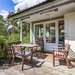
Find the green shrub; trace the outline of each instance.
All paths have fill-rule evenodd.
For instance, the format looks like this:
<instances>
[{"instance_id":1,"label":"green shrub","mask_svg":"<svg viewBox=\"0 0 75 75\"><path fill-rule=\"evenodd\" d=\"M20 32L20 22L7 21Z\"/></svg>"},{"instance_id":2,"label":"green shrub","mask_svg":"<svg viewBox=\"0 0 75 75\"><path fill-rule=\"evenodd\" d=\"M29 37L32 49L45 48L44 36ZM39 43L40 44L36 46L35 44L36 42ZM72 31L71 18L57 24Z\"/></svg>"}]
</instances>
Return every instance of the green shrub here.
<instances>
[{"instance_id":1,"label":"green shrub","mask_svg":"<svg viewBox=\"0 0 75 75\"><path fill-rule=\"evenodd\" d=\"M9 35L9 38L7 42L9 43L19 41L19 34L17 33L11 33L13 34Z\"/></svg>"},{"instance_id":2,"label":"green shrub","mask_svg":"<svg viewBox=\"0 0 75 75\"><path fill-rule=\"evenodd\" d=\"M6 41L6 37L2 35L0 35L0 58L4 58L6 56L5 53L5 47Z\"/></svg>"},{"instance_id":3,"label":"green shrub","mask_svg":"<svg viewBox=\"0 0 75 75\"><path fill-rule=\"evenodd\" d=\"M6 43L6 39L5 36L1 35L0 36L0 44L5 44Z\"/></svg>"},{"instance_id":4,"label":"green shrub","mask_svg":"<svg viewBox=\"0 0 75 75\"><path fill-rule=\"evenodd\" d=\"M30 43L30 33L28 31L27 35L23 36L23 43Z\"/></svg>"}]
</instances>

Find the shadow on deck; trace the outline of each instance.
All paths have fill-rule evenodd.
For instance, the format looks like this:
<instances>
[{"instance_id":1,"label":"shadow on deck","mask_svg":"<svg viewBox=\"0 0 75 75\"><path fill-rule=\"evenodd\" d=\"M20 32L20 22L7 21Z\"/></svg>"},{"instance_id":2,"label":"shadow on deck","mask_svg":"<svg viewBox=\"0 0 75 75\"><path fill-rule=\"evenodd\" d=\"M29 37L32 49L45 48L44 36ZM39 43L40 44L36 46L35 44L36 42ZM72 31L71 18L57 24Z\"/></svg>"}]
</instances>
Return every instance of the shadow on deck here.
<instances>
[{"instance_id":1,"label":"shadow on deck","mask_svg":"<svg viewBox=\"0 0 75 75\"><path fill-rule=\"evenodd\" d=\"M53 57L51 53L40 53L38 54L37 52L37 58L40 60L38 61L42 61L44 62L40 65L42 66L38 66L40 67L33 65L38 62L32 63L34 64L27 63L24 65L24 69L22 72L21 68L21 64L19 60L19 62L15 62L15 65L13 66L9 65L7 62L1 65L0 66L0 74L3 75L17 75L15 74L20 75L75 75L75 67L71 69L68 69L67 66L63 65L59 65L55 67L53 67L52 59ZM37 60L37 59L33 58L36 60Z\"/></svg>"}]
</instances>

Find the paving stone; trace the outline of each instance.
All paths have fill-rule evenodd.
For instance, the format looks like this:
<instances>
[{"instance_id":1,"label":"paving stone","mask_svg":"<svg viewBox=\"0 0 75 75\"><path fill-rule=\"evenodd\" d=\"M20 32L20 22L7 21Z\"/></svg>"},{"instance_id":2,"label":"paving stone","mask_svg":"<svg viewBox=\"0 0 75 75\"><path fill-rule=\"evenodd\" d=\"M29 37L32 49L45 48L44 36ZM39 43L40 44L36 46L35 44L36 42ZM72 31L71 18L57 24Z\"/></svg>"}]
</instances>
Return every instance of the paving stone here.
<instances>
[{"instance_id":1,"label":"paving stone","mask_svg":"<svg viewBox=\"0 0 75 75\"><path fill-rule=\"evenodd\" d=\"M32 68L31 65L24 65L24 69L22 72L21 68L21 64L20 64L6 68L8 66L3 67L5 66L2 67L4 68L0 67L0 75L75 75L75 68L70 69L66 68L68 67L64 65L60 65L55 67L54 68L52 62L46 61L39 67L34 66Z\"/></svg>"}]
</instances>

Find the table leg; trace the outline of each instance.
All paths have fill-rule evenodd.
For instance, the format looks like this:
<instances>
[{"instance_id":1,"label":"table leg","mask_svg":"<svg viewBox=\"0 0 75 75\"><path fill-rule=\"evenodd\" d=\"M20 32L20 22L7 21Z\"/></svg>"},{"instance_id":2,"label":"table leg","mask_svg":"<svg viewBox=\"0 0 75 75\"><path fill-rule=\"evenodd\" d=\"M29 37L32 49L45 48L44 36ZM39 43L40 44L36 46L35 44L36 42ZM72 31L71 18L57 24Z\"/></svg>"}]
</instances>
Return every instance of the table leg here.
<instances>
[{"instance_id":1,"label":"table leg","mask_svg":"<svg viewBox=\"0 0 75 75\"><path fill-rule=\"evenodd\" d=\"M33 48L31 48L31 53L32 51L31 56L31 60L30 60L32 64L33 60Z\"/></svg>"}]
</instances>

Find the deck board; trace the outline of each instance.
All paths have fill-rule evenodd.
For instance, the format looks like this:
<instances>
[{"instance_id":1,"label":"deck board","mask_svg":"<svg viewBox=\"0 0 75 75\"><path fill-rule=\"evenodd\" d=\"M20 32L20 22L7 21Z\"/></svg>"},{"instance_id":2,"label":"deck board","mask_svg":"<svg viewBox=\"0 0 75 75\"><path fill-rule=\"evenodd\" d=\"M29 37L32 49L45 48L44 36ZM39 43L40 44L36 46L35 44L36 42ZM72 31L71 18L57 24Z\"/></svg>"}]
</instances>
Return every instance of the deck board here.
<instances>
[{"instance_id":1,"label":"deck board","mask_svg":"<svg viewBox=\"0 0 75 75\"><path fill-rule=\"evenodd\" d=\"M41 57L39 58L44 58L42 59L46 61L39 67L34 66L32 67L33 66L26 64L25 66L24 64L24 69L22 72L21 68L21 64L17 64L13 66L9 66L5 65L0 67L0 75L75 75L75 67L71 69L68 69L67 66L63 65L59 65L55 67L53 67L52 60L52 54L46 54L46 57ZM40 57L42 55L41 53Z\"/></svg>"}]
</instances>

